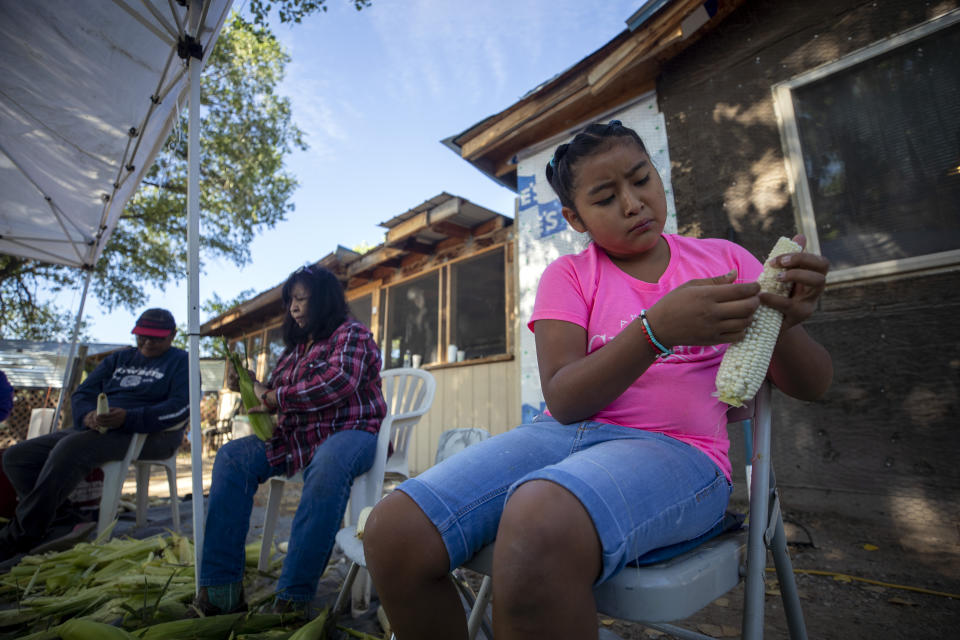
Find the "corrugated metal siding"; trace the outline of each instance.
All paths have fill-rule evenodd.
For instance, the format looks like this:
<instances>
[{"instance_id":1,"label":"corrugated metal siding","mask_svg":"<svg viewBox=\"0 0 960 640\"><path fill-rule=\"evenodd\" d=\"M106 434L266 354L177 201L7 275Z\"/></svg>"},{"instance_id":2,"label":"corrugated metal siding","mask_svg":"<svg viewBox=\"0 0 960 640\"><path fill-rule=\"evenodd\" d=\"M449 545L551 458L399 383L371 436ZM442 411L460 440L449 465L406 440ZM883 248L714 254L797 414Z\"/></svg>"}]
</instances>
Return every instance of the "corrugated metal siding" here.
<instances>
[{"instance_id":1,"label":"corrugated metal siding","mask_svg":"<svg viewBox=\"0 0 960 640\"><path fill-rule=\"evenodd\" d=\"M433 405L414 430L410 447L409 460L411 474L416 475L433 465L438 441L442 431L455 428L472 427L485 428L493 434L503 433L519 424L521 415L519 387L519 360L435 369L431 371L437 381L437 389Z\"/></svg>"}]
</instances>

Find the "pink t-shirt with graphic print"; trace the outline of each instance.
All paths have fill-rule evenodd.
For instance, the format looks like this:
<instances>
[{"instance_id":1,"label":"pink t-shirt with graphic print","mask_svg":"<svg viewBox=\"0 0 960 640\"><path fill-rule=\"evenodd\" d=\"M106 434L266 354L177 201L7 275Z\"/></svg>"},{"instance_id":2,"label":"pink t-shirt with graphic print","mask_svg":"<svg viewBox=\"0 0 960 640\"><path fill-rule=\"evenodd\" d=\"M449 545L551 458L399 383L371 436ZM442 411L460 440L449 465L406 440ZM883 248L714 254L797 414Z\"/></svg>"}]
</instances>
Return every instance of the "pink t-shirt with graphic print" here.
<instances>
[{"instance_id":1,"label":"pink t-shirt with graphic print","mask_svg":"<svg viewBox=\"0 0 960 640\"><path fill-rule=\"evenodd\" d=\"M563 320L585 328L588 336L588 354L601 348L639 315L641 309L649 309L664 295L690 280L724 275L736 267L738 282L755 282L762 271L762 264L742 247L721 239L700 239L664 234L670 250L670 262L657 283L642 282L625 273L594 243L580 254L563 256L549 265L541 278L529 327L533 331L535 321L543 319ZM708 455L730 479L731 467L728 456L729 443L726 431L726 405L714 397L716 373L727 345L710 346L676 346L674 355L659 359L618 398L591 418L596 421L659 432L694 446Z\"/></svg>"}]
</instances>

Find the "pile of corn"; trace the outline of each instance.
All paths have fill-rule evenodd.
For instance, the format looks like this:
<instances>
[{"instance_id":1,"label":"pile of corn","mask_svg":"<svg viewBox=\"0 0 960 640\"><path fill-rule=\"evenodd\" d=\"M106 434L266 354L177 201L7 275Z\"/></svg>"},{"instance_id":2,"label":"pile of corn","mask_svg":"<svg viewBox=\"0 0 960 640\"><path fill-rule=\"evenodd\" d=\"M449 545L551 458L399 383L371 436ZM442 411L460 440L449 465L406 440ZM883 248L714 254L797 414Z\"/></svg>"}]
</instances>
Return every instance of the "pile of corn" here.
<instances>
[{"instance_id":1,"label":"pile of corn","mask_svg":"<svg viewBox=\"0 0 960 640\"><path fill-rule=\"evenodd\" d=\"M25 557L7 573L0 576L0 639L19 638L32 640L209 638L244 640L318 640L323 638L354 637L372 640L376 637L340 627L334 630L325 612L306 624L300 616L256 613L257 606L273 598L273 579L260 597L249 587L251 612L198 618L186 618L195 592L195 579L192 544L188 538L174 534L138 540L116 538L106 541L109 531L92 543L80 543L70 550ZM259 556L259 541L246 548L247 566L255 569Z\"/></svg>"}]
</instances>

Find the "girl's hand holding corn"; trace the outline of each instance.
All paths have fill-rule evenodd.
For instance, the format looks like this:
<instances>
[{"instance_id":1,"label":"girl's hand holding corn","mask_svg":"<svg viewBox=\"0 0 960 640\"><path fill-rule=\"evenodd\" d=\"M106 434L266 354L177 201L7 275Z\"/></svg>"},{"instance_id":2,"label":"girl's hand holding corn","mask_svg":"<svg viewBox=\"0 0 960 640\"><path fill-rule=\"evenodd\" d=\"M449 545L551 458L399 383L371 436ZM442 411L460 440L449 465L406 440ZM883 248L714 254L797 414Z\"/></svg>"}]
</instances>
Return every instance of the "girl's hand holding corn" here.
<instances>
[{"instance_id":1,"label":"girl's hand holding corn","mask_svg":"<svg viewBox=\"0 0 960 640\"><path fill-rule=\"evenodd\" d=\"M786 269L782 274L782 281L794 284L790 297L766 293L760 293L760 299L763 304L781 312L784 316L781 333L801 323L811 316L816 308L817 302L825 287L826 275L829 270L829 261L821 256L804 252L781 255L777 260L777 265ZM792 239L804 248L807 242L803 235L798 235Z\"/></svg>"},{"instance_id":2,"label":"girl's hand holding corn","mask_svg":"<svg viewBox=\"0 0 960 640\"><path fill-rule=\"evenodd\" d=\"M736 283L736 271L714 277L691 280L662 297L647 313L651 325L658 339L669 347L680 345L711 345L735 342L742 338L760 302L758 295L759 285L755 283Z\"/></svg>"}]
</instances>

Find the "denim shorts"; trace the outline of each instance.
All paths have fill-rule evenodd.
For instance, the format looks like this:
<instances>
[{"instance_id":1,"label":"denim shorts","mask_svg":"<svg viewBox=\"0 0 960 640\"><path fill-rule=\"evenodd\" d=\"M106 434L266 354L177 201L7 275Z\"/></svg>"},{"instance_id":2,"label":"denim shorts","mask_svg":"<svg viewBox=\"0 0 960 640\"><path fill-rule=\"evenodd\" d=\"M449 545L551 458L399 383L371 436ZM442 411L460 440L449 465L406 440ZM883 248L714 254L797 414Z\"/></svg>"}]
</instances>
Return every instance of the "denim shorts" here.
<instances>
[{"instance_id":1,"label":"denim shorts","mask_svg":"<svg viewBox=\"0 0 960 640\"><path fill-rule=\"evenodd\" d=\"M398 488L414 500L439 531L447 549L452 570L494 540L506 500L521 483L537 479L549 480L567 489L579 499L592 519L602 545L602 570L596 584L609 579L630 562L648 551L698 537L722 521L731 491L731 483L711 459L698 449L663 434L591 421L564 425L547 415L507 432L473 445L402 484Z\"/></svg>"}]
</instances>

